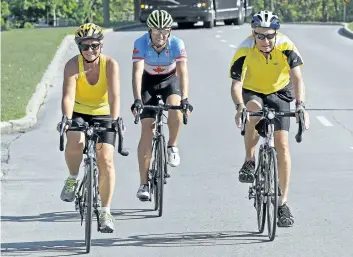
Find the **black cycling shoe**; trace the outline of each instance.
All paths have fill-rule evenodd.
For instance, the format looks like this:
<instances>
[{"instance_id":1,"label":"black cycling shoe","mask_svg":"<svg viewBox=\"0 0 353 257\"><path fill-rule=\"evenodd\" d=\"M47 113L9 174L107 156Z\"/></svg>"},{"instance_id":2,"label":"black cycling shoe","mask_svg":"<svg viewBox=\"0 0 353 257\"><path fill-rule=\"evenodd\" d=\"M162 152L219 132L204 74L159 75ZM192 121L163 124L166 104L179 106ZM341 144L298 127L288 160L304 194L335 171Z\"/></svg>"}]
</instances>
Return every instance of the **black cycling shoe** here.
<instances>
[{"instance_id":1,"label":"black cycling shoe","mask_svg":"<svg viewBox=\"0 0 353 257\"><path fill-rule=\"evenodd\" d=\"M288 207L287 203L285 203L281 206L278 206L278 219L277 226L280 227L292 227L294 223L294 218L290 211L289 207Z\"/></svg>"},{"instance_id":2,"label":"black cycling shoe","mask_svg":"<svg viewBox=\"0 0 353 257\"><path fill-rule=\"evenodd\" d=\"M255 161L253 160L249 160L245 162L239 172L239 181L243 183L253 183L255 178L254 179L255 167Z\"/></svg>"}]
</instances>

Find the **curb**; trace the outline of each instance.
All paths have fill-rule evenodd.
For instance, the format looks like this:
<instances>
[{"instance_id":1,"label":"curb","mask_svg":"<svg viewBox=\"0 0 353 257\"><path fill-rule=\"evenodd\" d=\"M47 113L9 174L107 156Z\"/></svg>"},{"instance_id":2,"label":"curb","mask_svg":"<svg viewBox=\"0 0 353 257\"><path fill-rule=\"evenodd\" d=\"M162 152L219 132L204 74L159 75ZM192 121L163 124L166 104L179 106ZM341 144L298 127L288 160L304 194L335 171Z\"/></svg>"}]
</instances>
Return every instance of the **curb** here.
<instances>
[{"instance_id":1,"label":"curb","mask_svg":"<svg viewBox=\"0 0 353 257\"><path fill-rule=\"evenodd\" d=\"M348 28L348 23L345 23L343 28L343 34L347 37L351 39L353 39L353 31Z\"/></svg>"},{"instance_id":2,"label":"curb","mask_svg":"<svg viewBox=\"0 0 353 257\"><path fill-rule=\"evenodd\" d=\"M1 130L1 134L11 134L16 132L23 133L34 127L37 123L37 115L40 109L43 104L47 94L48 90L53 83L55 76L51 76L57 71L57 68L65 54L67 49L70 44L74 42L74 35L67 35L62 41L55 54L55 55L44 74L40 82L37 84L36 89L26 107L26 113L25 117L16 120L12 120L1 122L0 126ZM136 24L129 24L120 26L110 29L106 29L105 33L121 30L119 29L125 29L138 27L142 25L142 23L138 23Z\"/></svg>"}]
</instances>

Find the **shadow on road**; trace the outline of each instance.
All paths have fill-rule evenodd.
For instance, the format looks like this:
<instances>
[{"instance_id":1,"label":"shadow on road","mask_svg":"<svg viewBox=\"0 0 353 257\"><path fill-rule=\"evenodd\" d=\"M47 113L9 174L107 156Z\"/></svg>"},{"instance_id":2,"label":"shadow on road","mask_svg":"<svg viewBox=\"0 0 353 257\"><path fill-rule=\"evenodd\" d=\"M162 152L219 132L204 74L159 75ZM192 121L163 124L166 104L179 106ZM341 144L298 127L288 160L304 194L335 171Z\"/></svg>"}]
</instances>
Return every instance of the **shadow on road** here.
<instances>
[{"instance_id":1,"label":"shadow on road","mask_svg":"<svg viewBox=\"0 0 353 257\"><path fill-rule=\"evenodd\" d=\"M264 238L268 235L262 235L254 232L244 231L214 231L210 232L199 232L177 233L155 234L136 235L125 238L101 239L92 239L92 251L95 252L94 247L207 247L221 245L221 246L228 245L255 244L269 242ZM46 252L44 253L56 252L62 254L57 256L63 256L76 255L84 253L84 240L57 240L53 241L28 242L6 243L2 243L0 252L9 254L13 256L19 256L19 254L38 252ZM68 253L66 255L62 253Z\"/></svg>"},{"instance_id":2,"label":"shadow on road","mask_svg":"<svg viewBox=\"0 0 353 257\"><path fill-rule=\"evenodd\" d=\"M78 211L71 211L69 212L59 212L43 213L38 215L24 216L1 216L1 222L60 222L80 222L81 218ZM112 215L114 216L116 220L130 220L139 219L154 218L158 217L157 214L144 214L147 212L152 212L152 209L119 209L115 210L111 210ZM94 220L96 220L95 217L94 215Z\"/></svg>"},{"instance_id":3,"label":"shadow on road","mask_svg":"<svg viewBox=\"0 0 353 257\"><path fill-rule=\"evenodd\" d=\"M75 212L71 211L72 212L60 212L42 213L38 215L22 216L1 216L1 222L5 223L6 222L75 222L80 220L79 212Z\"/></svg>"},{"instance_id":4,"label":"shadow on road","mask_svg":"<svg viewBox=\"0 0 353 257\"><path fill-rule=\"evenodd\" d=\"M339 35L345 37L349 39L353 39L353 36L349 34L347 34L343 27L339 29L338 32Z\"/></svg>"}]
</instances>

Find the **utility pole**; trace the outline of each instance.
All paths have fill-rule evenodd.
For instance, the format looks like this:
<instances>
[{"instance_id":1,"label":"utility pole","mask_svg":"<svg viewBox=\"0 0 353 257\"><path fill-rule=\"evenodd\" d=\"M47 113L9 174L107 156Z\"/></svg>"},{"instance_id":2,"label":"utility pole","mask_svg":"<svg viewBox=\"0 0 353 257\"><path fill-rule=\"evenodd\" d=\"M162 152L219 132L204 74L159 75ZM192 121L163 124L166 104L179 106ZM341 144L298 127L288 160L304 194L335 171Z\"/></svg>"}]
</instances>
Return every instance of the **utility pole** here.
<instances>
[{"instance_id":1,"label":"utility pole","mask_svg":"<svg viewBox=\"0 0 353 257\"><path fill-rule=\"evenodd\" d=\"M346 22L346 8L347 4L344 4L343 13L343 22Z\"/></svg>"},{"instance_id":2,"label":"utility pole","mask_svg":"<svg viewBox=\"0 0 353 257\"><path fill-rule=\"evenodd\" d=\"M103 6L104 20L104 24L108 25L110 22L110 10L109 1L111 0L103 0Z\"/></svg>"}]
</instances>

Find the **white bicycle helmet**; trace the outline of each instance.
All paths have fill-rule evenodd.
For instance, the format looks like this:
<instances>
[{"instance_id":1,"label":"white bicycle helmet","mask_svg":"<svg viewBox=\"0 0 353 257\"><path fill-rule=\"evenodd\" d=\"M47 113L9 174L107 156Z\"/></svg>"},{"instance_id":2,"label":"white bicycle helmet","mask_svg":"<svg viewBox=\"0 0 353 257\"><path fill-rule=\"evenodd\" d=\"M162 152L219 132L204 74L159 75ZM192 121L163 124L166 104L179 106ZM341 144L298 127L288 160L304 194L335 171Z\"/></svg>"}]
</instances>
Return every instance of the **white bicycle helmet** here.
<instances>
[{"instance_id":1,"label":"white bicycle helmet","mask_svg":"<svg viewBox=\"0 0 353 257\"><path fill-rule=\"evenodd\" d=\"M267 28L271 28L277 30L280 28L280 22L278 16L270 11L263 10L258 12L252 17L251 26L253 28L260 27Z\"/></svg>"},{"instance_id":2,"label":"white bicycle helmet","mask_svg":"<svg viewBox=\"0 0 353 257\"><path fill-rule=\"evenodd\" d=\"M155 10L148 16L147 21L147 26L150 28L155 28L159 29L170 28L172 25L173 21L172 17L169 13L164 10Z\"/></svg>"}]
</instances>

